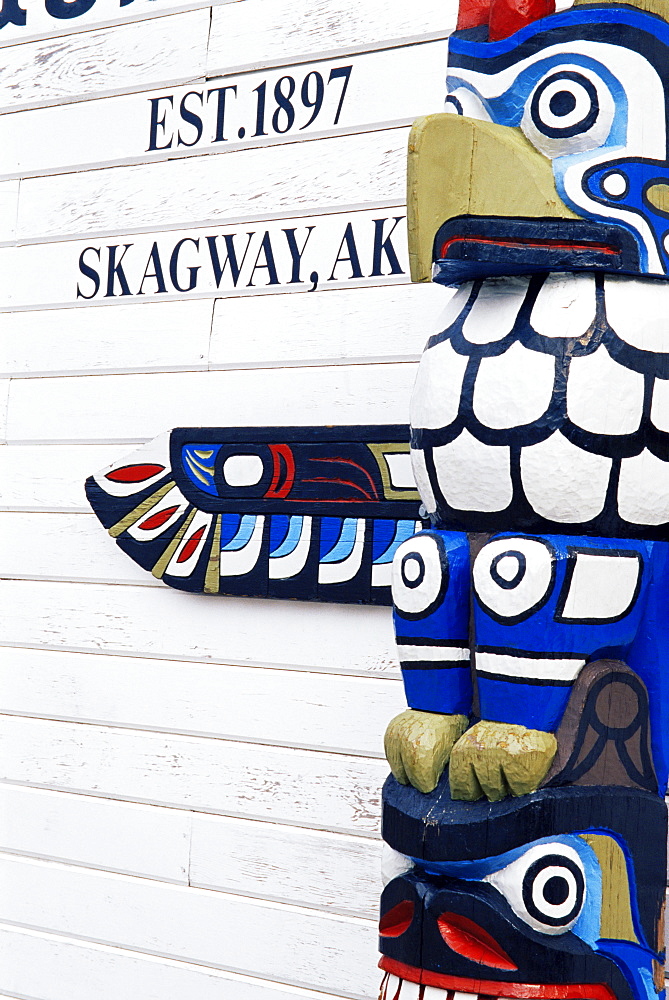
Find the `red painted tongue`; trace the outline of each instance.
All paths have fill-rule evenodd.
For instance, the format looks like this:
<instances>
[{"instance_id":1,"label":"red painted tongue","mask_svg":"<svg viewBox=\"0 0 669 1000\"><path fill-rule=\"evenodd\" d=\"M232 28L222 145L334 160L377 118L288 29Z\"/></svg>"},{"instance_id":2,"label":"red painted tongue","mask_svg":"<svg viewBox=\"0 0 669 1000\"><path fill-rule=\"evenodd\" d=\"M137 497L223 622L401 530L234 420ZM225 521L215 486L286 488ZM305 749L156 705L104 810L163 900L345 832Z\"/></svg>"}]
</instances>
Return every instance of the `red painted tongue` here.
<instances>
[{"instance_id":1,"label":"red painted tongue","mask_svg":"<svg viewBox=\"0 0 669 1000\"><path fill-rule=\"evenodd\" d=\"M489 41L495 41L508 37L523 27L555 12L555 0L460 0L457 28L459 30L489 25Z\"/></svg>"}]
</instances>

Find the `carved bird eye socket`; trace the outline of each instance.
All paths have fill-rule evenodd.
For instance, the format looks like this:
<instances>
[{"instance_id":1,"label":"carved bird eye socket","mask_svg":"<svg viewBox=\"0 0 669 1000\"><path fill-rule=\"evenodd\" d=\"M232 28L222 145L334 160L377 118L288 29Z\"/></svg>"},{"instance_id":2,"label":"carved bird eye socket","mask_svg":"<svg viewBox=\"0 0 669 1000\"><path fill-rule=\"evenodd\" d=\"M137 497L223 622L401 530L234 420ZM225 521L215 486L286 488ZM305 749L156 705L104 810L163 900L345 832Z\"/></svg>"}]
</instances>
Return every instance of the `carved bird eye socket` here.
<instances>
[{"instance_id":1,"label":"carved bird eye socket","mask_svg":"<svg viewBox=\"0 0 669 1000\"><path fill-rule=\"evenodd\" d=\"M448 561L442 539L436 533L424 532L414 536L399 546L394 556L392 574L392 595L396 613L407 619L419 619L431 614L441 603L448 584Z\"/></svg>"},{"instance_id":2,"label":"carved bird eye socket","mask_svg":"<svg viewBox=\"0 0 669 1000\"><path fill-rule=\"evenodd\" d=\"M615 103L607 85L593 72L584 73L576 69L565 68L548 73L537 85L532 92L526 105L521 126L527 137L541 152L550 157L554 157L596 148L606 140L612 124L615 108Z\"/></svg>"},{"instance_id":3,"label":"carved bird eye socket","mask_svg":"<svg viewBox=\"0 0 669 1000\"><path fill-rule=\"evenodd\" d=\"M521 537L506 537L493 540L482 547L476 558L473 571L473 584L478 601L486 612L494 619L509 624L524 620L541 607L548 599L553 589L555 574L555 554L546 541Z\"/></svg>"},{"instance_id":4,"label":"carved bird eye socket","mask_svg":"<svg viewBox=\"0 0 669 1000\"><path fill-rule=\"evenodd\" d=\"M565 933L574 926L583 908L586 892L586 882L583 864L577 852L563 844L553 843L532 849L505 868L486 877L485 881L490 882L505 896L515 913L535 930L552 935Z\"/></svg>"},{"instance_id":5,"label":"carved bird eye socket","mask_svg":"<svg viewBox=\"0 0 669 1000\"><path fill-rule=\"evenodd\" d=\"M447 113L455 114L479 120L488 121L492 120L490 115L480 96L468 87L460 86L449 91L446 97L444 109Z\"/></svg>"},{"instance_id":6,"label":"carved bird eye socket","mask_svg":"<svg viewBox=\"0 0 669 1000\"><path fill-rule=\"evenodd\" d=\"M567 138L586 132L596 123L600 112L597 90L590 80L581 74L569 71L563 71L554 74L543 80L534 91L530 104L530 115L537 129L545 135L555 138Z\"/></svg>"}]
</instances>

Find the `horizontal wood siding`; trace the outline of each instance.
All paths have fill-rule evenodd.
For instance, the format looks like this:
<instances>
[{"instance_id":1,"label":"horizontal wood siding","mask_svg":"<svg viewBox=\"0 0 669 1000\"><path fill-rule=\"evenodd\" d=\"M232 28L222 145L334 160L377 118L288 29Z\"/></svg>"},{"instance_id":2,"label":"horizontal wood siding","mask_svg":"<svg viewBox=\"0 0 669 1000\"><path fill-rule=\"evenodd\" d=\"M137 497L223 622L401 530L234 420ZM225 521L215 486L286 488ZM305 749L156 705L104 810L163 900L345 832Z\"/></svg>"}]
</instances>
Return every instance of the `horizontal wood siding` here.
<instances>
[{"instance_id":1,"label":"horizontal wood siding","mask_svg":"<svg viewBox=\"0 0 669 1000\"><path fill-rule=\"evenodd\" d=\"M382 758L382 733L389 717L402 709L402 688L398 675L354 676L333 672L283 669L262 669L213 663L182 662L163 658L144 658L28 648L3 650L0 665L0 713L11 715L128 727L143 730L189 734L264 744L299 747Z\"/></svg>"},{"instance_id":2,"label":"horizontal wood siding","mask_svg":"<svg viewBox=\"0 0 669 1000\"><path fill-rule=\"evenodd\" d=\"M372 920L324 913L320 911L122 875L85 870L63 864L7 856L0 859L0 878L4 887L0 904L0 919L10 916L20 924L39 931L58 929L80 939L119 946L160 956L166 956L272 979L283 978L299 986L311 986L361 999L372 994L378 977L375 958L377 930Z\"/></svg>"},{"instance_id":3,"label":"horizontal wood siding","mask_svg":"<svg viewBox=\"0 0 669 1000\"><path fill-rule=\"evenodd\" d=\"M113 1000L136 993L143 1000L182 1000L193 997L203 1000L290 1000L323 1000L324 993L215 969L210 966L163 958L138 950L130 950L108 945L96 945L65 934L55 934L0 924L0 963L6 988L12 990L12 1000L18 996L38 997L42 1000L90 1000L92 990L97 1000ZM336 1000L343 999L327 990L326 997Z\"/></svg>"},{"instance_id":4,"label":"horizontal wood siding","mask_svg":"<svg viewBox=\"0 0 669 1000\"><path fill-rule=\"evenodd\" d=\"M384 608L240 598L206 597L178 592L166 587L113 587L95 584L0 580L0 645L30 646L166 658L179 658L247 665L256 665L357 673L396 671L397 665L390 611Z\"/></svg>"},{"instance_id":5,"label":"horizontal wood siding","mask_svg":"<svg viewBox=\"0 0 669 1000\"><path fill-rule=\"evenodd\" d=\"M443 40L267 69L180 84L179 74L158 89L91 100L95 93L82 93L71 103L0 115L0 176L32 176L82 168L234 151L250 146L279 144L410 123L419 114L440 111L447 42ZM181 25L182 19L168 18L157 29L146 23L141 28L144 33ZM257 88L266 90L266 111L259 124ZM294 93L282 112L276 97ZM42 141L46 129L50 130L50 142ZM320 102L317 95L318 86L324 90Z\"/></svg>"},{"instance_id":6,"label":"horizontal wood siding","mask_svg":"<svg viewBox=\"0 0 669 1000\"><path fill-rule=\"evenodd\" d=\"M442 110L447 39L456 18L456 0L428 0L412 8L401 0L207 0L97 0L85 13L59 19L34 0L24 26L8 24L0 33L0 600L0 1000L120 1000L374 1000L378 990L375 920L380 889L380 795L388 769L381 750L384 727L405 705L389 609L189 595L167 588L126 558L98 523L84 497L85 478L174 426L405 423L418 359L452 293L409 283L405 222L405 157L412 118ZM219 92L227 89L223 139L218 137ZM321 79L323 106L310 118Z\"/></svg>"},{"instance_id":7,"label":"horizontal wood siding","mask_svg":"<svg viewBox=\"0 0 669 1000\"><path fill-rule=\"evenodd\" d=\"M410 395L417 365L409 363L325 366L312 368L244 369L195 373L112 375L92 377L11 380L6 434L8 443L54 442L80 443L136 442L146 440L173 426L260 426L320 424L402 423L406 420ZM80 419L81 412L88 414L85 422Z\"/></svg>"},{"instance_id":8,"label":"horizontal wood siding","mask_svg":"<svg viewBox=\"0 0 669 1000\"><path fill-rule=\"evenodd\" d=\"M203 156L31 178L22 181L15 234L0 230L0 242L16 238L36 242L189 227L315 214L355 207L404 204L405 198L404 164L409 130L404 127L302 142L296 150L294 143L238 150L222 156ZM323 173L323 162L333 163L332 169Z\"/></svg>"}]
</instances>

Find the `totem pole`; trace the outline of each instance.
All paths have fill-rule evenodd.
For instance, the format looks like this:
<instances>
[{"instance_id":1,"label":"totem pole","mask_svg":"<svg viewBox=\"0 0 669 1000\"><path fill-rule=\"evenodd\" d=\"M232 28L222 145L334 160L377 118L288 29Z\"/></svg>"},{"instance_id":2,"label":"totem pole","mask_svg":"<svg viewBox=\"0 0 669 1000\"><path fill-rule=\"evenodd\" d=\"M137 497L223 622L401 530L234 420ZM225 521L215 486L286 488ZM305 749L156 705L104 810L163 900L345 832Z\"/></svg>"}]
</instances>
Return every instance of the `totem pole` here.
<instances>
[{"instance_id":1,"label":"totem pole","mask_svg":"<svg viewBox=\"0 0 669 1000\"><path fill-rule=\"evenodd\" d=\"M457 287L421 361L411 406L411 448L416 481L431 527L399 545L393 563L394 622L409 709L389 723L385 746L393 773L384 786L383 833L388 852L381 910L382 1000L463 1000L470 996L557 1000L651 1000L664 989L662 923L666 877L666 791L669 762L669 545L669 164L667 156L667 97L669 90L669 2L581 3L555 14L546 0L461 0L458 29L449 42L446 113L418 120L410 138L408 192L412 278Z\"/></svg>"}]
</instances>

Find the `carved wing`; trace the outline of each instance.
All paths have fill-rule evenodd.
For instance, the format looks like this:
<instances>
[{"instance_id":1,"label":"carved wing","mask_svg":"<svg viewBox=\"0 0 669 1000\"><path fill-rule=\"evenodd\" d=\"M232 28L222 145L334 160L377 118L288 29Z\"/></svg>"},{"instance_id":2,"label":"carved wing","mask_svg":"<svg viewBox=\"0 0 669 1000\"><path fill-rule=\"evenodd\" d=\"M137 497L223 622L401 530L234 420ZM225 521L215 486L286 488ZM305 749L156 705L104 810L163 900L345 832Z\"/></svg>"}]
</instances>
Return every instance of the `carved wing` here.
<instances>
[{"instance_id":1,"label":"carved wing","mask_svg":"<svg viewBox=\"0 0 669 1000\"><path fill-rule=\"evenodd\" d=\"M380 426L275 428L179 428L158 437L124 459L87 480L87 496L97 516L121 548L142 567L175 588L193 592L389 605L392 556L400 543L420 529L418 496L411 471L407 425Z\"/></svg>"}]
</instances>

